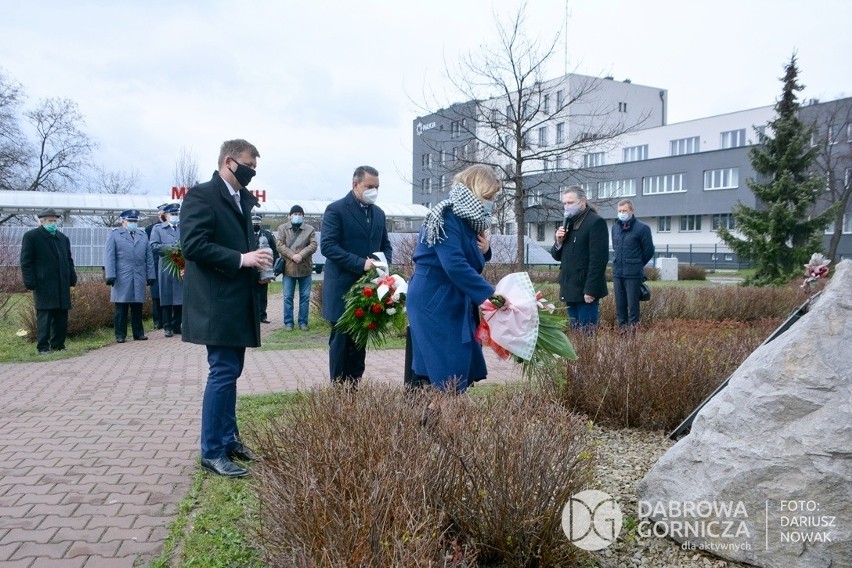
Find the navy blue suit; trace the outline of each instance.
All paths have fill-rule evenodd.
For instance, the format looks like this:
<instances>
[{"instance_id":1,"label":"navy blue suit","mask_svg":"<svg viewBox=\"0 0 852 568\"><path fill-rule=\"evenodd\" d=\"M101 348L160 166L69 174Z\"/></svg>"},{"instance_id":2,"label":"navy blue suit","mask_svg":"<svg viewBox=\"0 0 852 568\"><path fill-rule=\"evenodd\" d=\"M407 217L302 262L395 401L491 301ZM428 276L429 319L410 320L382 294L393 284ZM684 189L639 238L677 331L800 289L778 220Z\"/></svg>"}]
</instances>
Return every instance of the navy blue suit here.
<instances>
[{"instance_id":1,"label":"navy blue suit","mask_svg":"<svg viewBox=\"0 0 852 568\"><path fill-rule=\"evenodd\" d=\"M638 324L640 319L640 287L644 279L644 267L654 254L654 247L650 227L632 216L627 222L615 221L611 231L614 254L613 259L613 278L617 324L621 326Z\"/></svg>"},{"instance_id":2,"label":"navy blue suit","mask_svg":"<svg viewBox=\"0 0 852 568\"><path fill-rule=\"evenodd\" d=\"M323 317L333 325L343 314L345 302L343 298L352 286L364 273L364 264L372 253L380 251L384 253L387 261L391 263L392 249L387 232L384 212L375 205L362 206L351 190L345 197L332 203L326 208L323 218L320 247L325 259L323 286ZM357 381L364 373L365 350L356 348L349 336L332 329L329 341L329 368L332 381L346 380Z\"/></svg>"}]
</instances>

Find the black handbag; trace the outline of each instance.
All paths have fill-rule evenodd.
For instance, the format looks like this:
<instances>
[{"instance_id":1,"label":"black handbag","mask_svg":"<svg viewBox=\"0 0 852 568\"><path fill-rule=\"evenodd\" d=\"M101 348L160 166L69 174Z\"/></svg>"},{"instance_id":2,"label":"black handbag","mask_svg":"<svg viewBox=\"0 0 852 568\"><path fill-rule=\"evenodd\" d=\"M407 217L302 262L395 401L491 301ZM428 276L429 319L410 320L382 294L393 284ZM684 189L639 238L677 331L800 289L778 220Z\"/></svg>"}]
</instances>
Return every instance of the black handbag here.
<instances>
[{"instance_id":1,"label":"black handbag","mask_svg":"<svg viewBox=\"0 0 852 568\"><path fill-rule=\"evenodd\" d=\"M279 256L276 260L273 267L274 275L277 276L284 272L284 256Z\"/></svg>"},{"instance_id":2,"label":"black handbag","mask_svg":"<svg viewBox=\"0 0 852 568\"><path fill-rule=\"evenodd\" d=\"M650 289L646 283L642 282L640 286L640 290L639 301L649 301L651 298L651 293Z\"/></svg>"}]
</instances>

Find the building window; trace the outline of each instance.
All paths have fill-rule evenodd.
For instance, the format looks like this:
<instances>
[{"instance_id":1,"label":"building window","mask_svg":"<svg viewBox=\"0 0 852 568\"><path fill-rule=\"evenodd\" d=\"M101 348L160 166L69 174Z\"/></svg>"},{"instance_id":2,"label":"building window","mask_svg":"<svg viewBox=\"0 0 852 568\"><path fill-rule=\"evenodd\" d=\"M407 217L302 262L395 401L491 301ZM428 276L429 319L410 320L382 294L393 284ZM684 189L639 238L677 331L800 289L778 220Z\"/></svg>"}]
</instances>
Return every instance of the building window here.
<instances>
[{"instance_id":1,"label":"building window","mask_svg":"<svg viewBox=\"0 0 852 568\"><path fill-rule=\"evenodd\" d=\"M556 144L563 144L565 141L565 122L561 122L556 124Z\"/></svg>"},{"instance_id":2,"label":"building window","mask_svg":"<svg viewBox=\"0 0 852 568\"><path fill-rule=\"evenodd\" d=\"M835 130L833 125L829 125L828 128L828 143L829 145L833 145L837 143L837 141L835 138Z\"/></svg>"},{"instance_id":3,"label":"building window","mask_svg":"<svg viewBox=\"0 0 852 568\"><path fill-rule=\"evenodd\" d=\"M551 158L547 157L543 158L542 159L542 169L545 171L549 171L551 168Z\"/></svg>"},{"instance_id":4,"label":"building window","mask_svg":"<svg viewBox=\"0 0 852 568\"><path fill-rule=\"evenodd\" d=\"M465 117L463 120L462 118L461 125L462 129L466 131L467 129L467 122Z\"/></svg>"},{"instance_id":5,"label":"building window","mask_svg":"<svg viewBox=\"0 0 852 568\"><path fill-rule=\"evenodd\" d=\"M680 232L697 232L701 231L701 215L684 215L680 217Z\"/></svg>"},{"instance_id":6,"label":"building window","mask_svg":"<svg viewBox=\"0 0 852 568\"><path fill-rule=\"evenodd\" d=\"M618 105L618 111L621 112L626 113L627 111L627 103L625 102L619 102Z\"/></svg>"},{"instance_id":7,"label":"building window","mask_svg":"<svg viewBox=\"0 0 852 568\"><path fill-rule=\"evenodd\" d=\"M588 197L592 196L592 191L591 193L592 188L590 183L579 183L580 187L586 195ZM564 189L568 189L567 188L567 186L563 188L563 192L564 194Z\"/></svg>"},{"instance_id":8,"label":"building window","mask_svg":"<svg viewBox=\"0 0 852 568\"><path fill-rule=\"evenodd\" d=\"M852 213L845 213L842 219L842 234L852 234ZM833 221L825 230L825 234L828 235L833 234L835 230L835 224Z\"/></svg>"},{"instance_id":9,"label":"building window","mask_svg":"<svg viewBox=\"0 0 852 568\"><path fill-rule=\"evenodd\" d=\"M648 159L648 144L623 148L623 161L626 162L639 161Z\"/></svg>"},{"instance_id":10,"label":"building window","mask_svg":"<svg viewBox=\"0 0 852 568\"><path fill-rule=\"evenodd\" d=\"M704 175L704 190L732 189L738 187L738 168L722 168L724 169L705 170Z\"/></svg>"},{"instance_id":11,"label":"building window","mask_svg":"<svg viewBox=\"0 0 852 568\"><path fill-rule=\"evenodd\" d=\"M455 138L459 137L460 131L459 124L457 121L453 121L452 123L451 121L451 138Z\"/></svg>"},{"instance_id":12,"label":"building window","mask_svg":"<svg viewBox=\"0 0 852 568\"><path fill-rule=\"evenodd\" d=\"M490 121L492 126L497 125L499 116L498 115L498 109L494 108L490 111L491 120L490 118Z\"/></svg>"},{"instance_id":13,"label":"building window","mask_svg":"<svg viewBox=\"0 0 852 568\"><path fill-rule=\"evenodd\" d=\"M721 227L730 230L735 230L735 223L734 218L732 214L712 214L712 230L717 231ZM700 228L700 221L699 226Z\"/></svg>"},{"instance_id":14,"label":"building window","mask_svg":"<svg viewBox=\"0 0 852 568\"><path fill-rule=\"evenodd\" d=\"M645 177L643 179L643 194L647 195L656 194L681 192L685 192L684 181L684 173L673 174Z\"/></svg>"},{"instance_id":15,"label":"building window","mask_svg":"<svg viewBox=\"0 0 852 568\"><path fill-rule=\"evenodd\" d=\"M557 112L561 110L563 108L564 104L564 91L562 90L557 90L556 95L556 110Z\"/></svg>"},{"instance_id":16,"label":"building window","mask_svg":"<svg viewBox=\"0 0 852 568\"><path fill-rule=\"evenodd\" d=\"M536 240L540 242L545 240L545 233L546 229L545 227L545 223L538 223L537 225L536 236Z\"/></svg>"},{"instance_id":17,"label":"building window","mask_svg":"<svg viewBox=\"0 0 852 568\"><path fill-rule=\"evenodd\" d=\"M847 143L852 143L852 123L848 124L847 123L846 131Z\"/></svg>"},{"instance_id":18,"label":"building window","mask_svg":"<svg viewBox=\"0 0 852 568\"><path fill-rule=\"evenodd\" d=\"M514 121L516 117L515 110L513 105L508 105L506 108L506 112L507 124L509 124Z\"/></svg>"},{"instance_id":19,"label":"building window","mask_svg":"<svg viewBox=\"0 0 852 568\"><path fill-rule=\"evenodd\" d=\"M542 193L540 189L534 189L529 192L528 199L528 207L536 206L541 204L542 198Z\"/></svg>"},{"instance_id":20,"label":"building window","mask_svg":"<svg viewBox=\"0 0 852 568\"><path fill-rule=\"evenodd\" d=\"M550 111L550 96L548 93L544 94L543 103L543 107L544 113L548 114Z\"/></svg>"},{"instance_id":21,"label":"building window","mask_svg":"<svg viewBox=\"0 0 852 568\"><path fill-rule=\"evenodd\" d=\"M564 154L558 154L556 157L556 169L565 169L566 167L566 162L567 164L566 158Z\"/></svg>"},{"instance_id":22,"label":"building window","mask_svg":"<svg viewBox=\"0 0 852 568\"><path fill-rule=\"evenodd\" d=\"M745 129L740 129L736 130L721 132L721 142L720 146L724 149L745 146L746 142L745 133Z\"/></svg>"},{"instance_id":23,"label":"building window","mask_svg":"<svg viewBox=\"0 0 852 568\"><path fill-rule=\"evenodd\" d=\"M657 232L662 233L666 233L671 232L671 216L663 216L658 218L658 223Z\"/></svg>"},{"instance_id":24,"label":"building window","mask_svg":"<svg viewBox=\"0 0 852 568\"><path fill-rule=\"evenodd\" d=\"M697 136L693 137L674 140L670 141L670 149L671 147L670 155L675 156L687 154L696 153L700 151L700 137Z\"/></svg>"},{"instance_id":25,"label":"building window","mask_svg":"<svg viewBox=\"0 0 852 568\"><path fill-rule=\"evenodd\" d=\"M628 197L636 195L636 179L628 179L626 180L614 180L598 183L598 197L599 199Z\"/></svg>"},{"instance_id":26,"label":"building window","mask_svg":"<svg viewBox=\"0 0 852 568\"><path fill-rule=\"evenodd\" d=\"M459 148L457 147L453 147L452 150L452 159L453 161L457 161L459 159L458 152Z\"/></svg>"},{"instance_id":27,"label":"building window","mask_svg":"<svg viewBox=\"0 0 852 568\"><path fill-rule=\"evenodd\" d=\"M548 145L548 136L547 127L543 126L538 129L538 144L541 148Z\"/></svg>"},{"instance_id":28,"label":"building window","mask_svg":"<svg viewBox=\"0 0 852 568\"><path fill-rule=\"evenodd\" d=\"M427 192L427 182L426 178L422 178L424 179L421 179L421 194L426 194Z\"/></svg>"},{"instance_id":29,"label":"building window","mask_svg":"<svg viewBox=\"0 0 852 568\"><path fill-rule=\"evenodd\" d=\"M442 175L441 174L440 179L439 191L445 191L447 187L446 182L446 175Z\"/></svg>"},{"instance_id":30,"label":"building window","mask_svg":"<svg viewBox=\"0 0 852 568\"><path fill-rule=\"evenodd\" d=\"M442 149L439 154L440 164L443 165L446 163L446 151Z\"/></svg>"},{"instance_id":31,"label":"building window","mask_svg":"<svg viewBox=\"0 0 852 568\"><path fill-rule=\"evenodd\" d=\"M604 160L605 152L595 152L591 153L584 154L584 167L589 168L604 165Z\"/></svg>"},{"instance_id":32,"label":"building window","mask_svg":"<svg viewBox=\"0 0 852 568\"><path fill-rule=\"evenodd\" d=\"M505 234L515 234L515 230L514 223L510 222L506 222L508 223L505 223Z\"/></svg>"}]
</instances>

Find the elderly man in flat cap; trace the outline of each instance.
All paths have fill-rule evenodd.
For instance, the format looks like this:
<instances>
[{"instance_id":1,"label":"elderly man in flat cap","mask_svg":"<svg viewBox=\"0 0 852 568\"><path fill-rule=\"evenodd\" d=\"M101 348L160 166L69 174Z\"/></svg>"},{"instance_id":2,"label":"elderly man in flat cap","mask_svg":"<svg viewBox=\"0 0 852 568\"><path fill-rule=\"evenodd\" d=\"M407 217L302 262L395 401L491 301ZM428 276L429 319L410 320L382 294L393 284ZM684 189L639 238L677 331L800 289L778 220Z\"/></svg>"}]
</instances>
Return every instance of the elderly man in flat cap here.
<instances>
[{"instance_id":1,"label":"elderly man in flat cap","mask_svg":"<svg viewBox=\"0 0 852 568\"><path fill-rule=\"evenodd\" d=\"M126 339L128 309L131 315L131 327L134 340L147 340L143 329L142 310L145 299L146 286L156 278L152 252L149 246L146 232L138 228L139 210L128 210L120 213L121 227L109 232L106 243L104 261L106 283L111 287L111 301L115 304L114 323L116 343L124 343Z\"/></svg>"},{"instance_id":2,"label":"elderly man in flat cap","mask_svg":"<svg viewBox=\"0 0 852 568\"><path fill-rule=\"evenodd\" d=\"M40 226L25 233L22 242L20 262L24 283L27 289L33 291L37 322L37 350L40 355L50 354L51 350L58 351L64 350L67 333L68 311L71 307L70 287L76 286L77 276L71 252L70 241L57 227L58 213L53 209L45 209L38 213Z\"/></svg>"}]
</instances>

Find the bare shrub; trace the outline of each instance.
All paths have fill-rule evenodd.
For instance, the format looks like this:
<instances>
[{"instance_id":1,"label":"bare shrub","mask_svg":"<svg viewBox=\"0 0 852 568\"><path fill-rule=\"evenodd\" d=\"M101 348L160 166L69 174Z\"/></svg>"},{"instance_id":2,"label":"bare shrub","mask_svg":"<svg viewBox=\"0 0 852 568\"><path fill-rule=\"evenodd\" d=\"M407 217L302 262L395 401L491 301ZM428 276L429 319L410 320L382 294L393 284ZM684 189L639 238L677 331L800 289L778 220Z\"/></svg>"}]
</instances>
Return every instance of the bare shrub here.
<instances>
[{"instance_id":1,"label":"bare shrub","mask_svg":"<svg viewBox=\"0 0 852 568\"><path fill-rule=\"evenodd\" d=\"M678 280L706 280L707 271L704 267L695 265L678 265Z\"/></svg>"},{"instance_id":2,"label":"bare shrub","mask_svg":"<svg viewBox=\"0 0 852 568\"><path fill-rule=\"evenodd\" d=\"M570 338L580 358L550 376L559 386L559 395L568 409L588 415L592 420L618 427L634 427L652 429L671 429L679 423L745 360L752 351L766 339L782 321L775 319L745 324L730 321L720 322L673 321L660 322L651 327L642 326L634 333L621 333L610 328L602 328L594 335L571 333Z\"/></svg>"},{"instance_id":3,"label":"bare shrub","mask_svg":"<svg viewBox=\"0 0 852 568\"><path fill-rule=\"evenodd\" d=\"M113 328L114 305L110 300L110 288L100 280L92 277L78 280L77 285L71 288L71 298L72 308L69 312L68 319L68 336L71 337L105 328ZM29 341L34 342L36 338L36 317L34 305L31 299L20 307L20 315L22 323L27 332ZM143 317L150 317L150 305L147 301L143 306Z\"/></svg>"},{"instance_id":4,"label":"bare shrub","mask_svg":"<svg viewBox=\"0 0 852 568\"><path fill-rule=\"evenodd\" d=\"M265 457L256 471L260 521L259 538L269 566L473 566L489 559L517 566L564 566L576 552L561 532L561 510L570 495L586 486L593 468L584 422L530 389L504 391L477 400L427 391L410 392L389 385L363 384L357 392L337 387L309 392L301 403L289 405L282 413L248 434ZM422 411L430 401L440 410L426 427L420 425Z\"/></svg>"},{"instance_id":5,"label":"bare shrub","mask_svg":"<svg viewBox=\"0 0 852 568\"><path fill-rule=\"evenodd\" d=\"M405 233L397 236L393 243L393 267L394 272L398 272L407 280L410 278L414 271L413 255L418 243L419 233Z\"/></svg>"}]
</instances>

